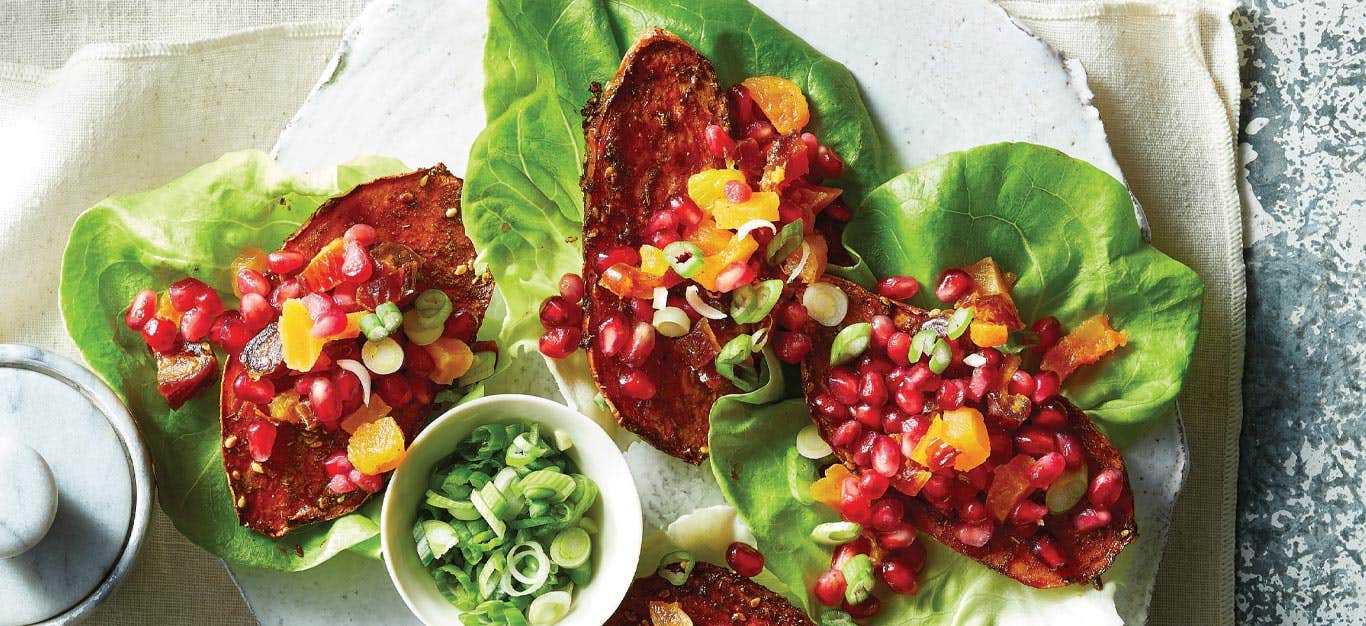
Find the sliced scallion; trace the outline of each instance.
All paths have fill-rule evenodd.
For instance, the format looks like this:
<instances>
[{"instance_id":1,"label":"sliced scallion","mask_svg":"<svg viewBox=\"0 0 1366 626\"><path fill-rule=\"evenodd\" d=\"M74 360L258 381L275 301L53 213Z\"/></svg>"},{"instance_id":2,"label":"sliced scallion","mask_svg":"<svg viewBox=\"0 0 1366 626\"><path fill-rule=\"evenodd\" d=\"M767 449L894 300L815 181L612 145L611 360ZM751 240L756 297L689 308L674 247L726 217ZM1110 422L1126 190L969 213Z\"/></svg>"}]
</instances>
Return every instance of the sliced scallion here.
<instances>
[{"instance_id":1,"label":"sliced scallion","mask_svg":"<svg viewBox=\"0 0 1366 626\"><path fill-rule=\"evenodd\" d=\"M657 568L656 573L674 586L681 586L686 583L695 566L696 562L691 553L683 550L678 550L667 554L662 557Z\"/></svg>"},{"instance_id":2,"label":"sliced scallion","mask_svg":"<svg viewBox=\"0 0 1366 626\"><path fill-rule=\"evenodd\" d=\"M818 524L812 531L810 535L811 539L823 545L832 546L848 542L857 538L862 532L861 524L845 521Z\"/></svg>"},{"instance_id":3,"label":"sliced scallion","mask_svg":"<svg viewBox=\"0 0 1366 626\"><path fill-rule=\"evenodd\" d=\"M866 352L870 344L871 338L871 323L861 322L846 327L840 330L834 339L831 347L830 360L831 365L840 365L855 360Z\"/></svg>"},{"instance_id":4,"label":"sliced scallion","mask_svg":"<svg viewBox=\"0 0 1366 626\"><path fill-rule=\"evenodd\" d=\"M852 605L860 604L868 598L875 584L871 560L867 554L858 554L847 560L840 569L846 579L845 601Z\"/></svg>"},{"instance_id":5,"label":"sliced scallion","mask_svg":"<svg viewBox=\"0 0 1366 626\"><path fill-rule=\"evenodd\" d=\"M952 359L952 349L944 339L941 338L936 340L931 353L928 366L931 371L936 374L941 374L946 370Z\"/></svg>"},{"instance_id":6,"label":"sliced scallion","mask_svg":"<svg viewBox=\"0 0 1366 626\"><path fill-rule=\"evenodd\" d=\"M733 292L730 314L735 321L742 324L756 323L764 319L773 309L782 293L784 283L778 278L756 282L741 286Z\"/></svg>"},{"instance_id":7,"label":"sliced scallion","mask_svg":"<svg viewBox=\"0 0 1366 626\"><path fill-rule=\"evenodd\" d=\"M551 543L549 552L551 560L560 567L571 569L581 566L588 560L591 551L592 541L588 534L584 529L577 527L570 527L557 534Z\"/></svg>"},{"instance_id":8,"label":"sliced scallion","mask_svg":"<svg viewBox=\"0 0 1366 626\"><path fill-rule=\"evenodd\" d=\"M968 328L974 317L974 313L972 309L967 307L963 307L955 310L953 314L949 318L946 329L946 336L950 339L958 339Z\"/></svg>"},{"instance_id":9,"label":"sliced scallion","mask_svg":"<svg viewBox=\"0 0 1366 626\"><path fill-rule=\"evenodd\" d=\"M699 246L687 241L676 241L666 245L663 251L666 260L675 273L684 278L691 278L704 266L703 251Z\"/></svg>"}]
</instances>

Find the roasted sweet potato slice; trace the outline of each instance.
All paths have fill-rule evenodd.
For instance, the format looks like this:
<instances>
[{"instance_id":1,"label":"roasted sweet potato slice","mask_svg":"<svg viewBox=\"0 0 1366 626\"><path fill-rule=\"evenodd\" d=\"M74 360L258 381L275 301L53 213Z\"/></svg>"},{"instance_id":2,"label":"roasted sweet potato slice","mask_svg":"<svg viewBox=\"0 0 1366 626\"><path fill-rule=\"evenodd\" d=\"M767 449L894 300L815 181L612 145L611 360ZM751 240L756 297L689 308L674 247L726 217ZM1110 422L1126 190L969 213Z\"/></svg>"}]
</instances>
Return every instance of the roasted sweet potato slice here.
<instances>
[{"instance_id":1,"label":"roasted sweet potato slice","mask_svg":"<svg viewBox=\"0 0 1366 626\"><path fill-rule=\"evenodd\" d=\"M377 241L404 245L423 260L416 277L416 290L438 288L450 295L455 313L468 313L477 325L486 312L493 286L490 276L473 268L475 252L460 220L460 195L462 181L441 166L365 183L344 196L326 202L284 245L309 258L355 223L366 223L377 229ZM277 538L299 527L351 513L370 497L359 489L343 495L328 492L323 461L334 452L345 451L349 435L341 430L326 432L288 423L278 423L273 453L265 463L255 463L247 450L247 429L253 421L264 418L256 405L239 400L233 392L232 382L246 367L234 358L225 365L220 408L224 463L240 522L262 534ZM430 407L415 401L392 414L410 442L423 425Z\"/></svg>"},{"instance_id":2,"label":"roasted sweet potato slice","mask_svg":"<svg viewBox=\"0 0 1366 626\"><path fill-rule=\"evenodd\" d=\"M651 214L685 189L688 177L696 172L726 165L706 150L705 129L713 123L728 127L725 97L711 64L688 44L663 30L652 30L628 51L617 74L597 100L589 103L586 131L584 250L586 259L583 275L588 288L584 333L591 373L620 423L660 450L695 464L705 459L709 410L718 398L738 390L697 355L716 355L722 342L736 333L728 321L699 324L689 336L675 340L659 337L652 355L640 368L656 385L657 394L649 400L635 400L622 393L620 377L632 369L617 359L605 357L594 342L600 324L614 314L632 318L629 303L598 284L601 275L594 262L597 254L619 247L637 248L645 242L643 230Z\"/></svg>"},{"instance_id":3,"label":"roasted sweet potato slice","mask_svg":"<svg viewBox=\"0 0 1366 626\"><path fill-rule=\"evenodd\" d=\"M635 580L616 613L606 622L605 626L656 626L660 623L652 618L652 604L656 605L654 611L668 613L681 610L695 626L800 626L813 624L807 616L784 598L762 586L729 570L703 562L698 563L685 584L677 587L657 575Z\"/></svg>"},{"instance_id":4,"label":"roasted sweet potato slice","mask_svg":"<svg viewBox=\"0 0 1366 626\"><path fill-rule=\"evenodd\" d=\"M909 519L916 528L944 544L1012 578L1036 588L1049 588L1098 581L1122 549L1137 537L1133 513L1133 495L1126 477L1121 497L1110 509L1113 519L1109 525L1082 534L1073 527L1073 516L1081 506L1060 515L1046 515L1043 528L1056 538L1067 560L1061 567L1052 570L1031 552L1031 540L1011 524L998 525L990 541L980 548L969 546L959 541L954 519L920 497L906 495L897 490L906 486L895 478L888 496L902 498ZM847 281L827 276L822 280L839 286L849 297L849 312L842 326L869 321L876 315L890 315L899 330L914 332L927 325L941 324L944 316L885 299ZM1082 411L1063 400L1068 416L1066 430L1076 436L1082 444L1090 477L1109 467L1124 472L1124 464L1120 454ZM839 329L823 327L812 323L806 329L813 341L813 348L802 366L803 388L809 403L818 396L827 392L832 342ZM812 404L810 413L827 441L833 429L841 423L826 417ZM840 460L851 468L855 467L849 451L835 447ZM919 491L919 485L904 490Z\"/></svg>"}]
</instances>

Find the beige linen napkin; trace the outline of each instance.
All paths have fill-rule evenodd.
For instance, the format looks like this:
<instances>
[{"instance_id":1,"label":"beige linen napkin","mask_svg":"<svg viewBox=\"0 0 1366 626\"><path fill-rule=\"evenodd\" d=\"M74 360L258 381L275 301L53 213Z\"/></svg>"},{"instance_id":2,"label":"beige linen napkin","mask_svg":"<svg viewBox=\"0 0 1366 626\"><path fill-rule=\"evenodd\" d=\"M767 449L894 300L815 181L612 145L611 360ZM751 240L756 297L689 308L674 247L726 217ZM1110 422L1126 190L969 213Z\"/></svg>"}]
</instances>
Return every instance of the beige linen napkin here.
<instances>
[{"instance_id":1,"label":"beige linen napkin","mask_svg":"<svg viewBox=\"0 0 1366 626\"><path fill-rule=\"evenodd\" d=\"M1231 2L1066 1L1006 1L1000 3L1018 20L1065 55L1082 62L1116 156L1131 189L1148 214L1155 246L1196 270L1206 284L1203 317L1193 365L1179 401L1191 454L1188 482L1174 514L1170 541L1159 574L1149 624L1214 625L1233 624L1233 568L1238 439L1242 416L1241 386L1245 329L1245 291L1240 200L1237 191L1236 137L1240 91Z\"/></svg>"},{"instance_id":2,"label":"beige linen napkin","mask_svg":"<svg viewBox=\"0 0 1366 626\"><path fill-rule=\"evenodd\" d=\"M0 239L8 262L0 288L0 342L26 342L79 359L56 312L60 262L70 227L78 213L109 195L155 187L225 152L248 147L269 148L325 68L345 27L365 3L359 0L319 3L258 0L210 6L190 0L148 3L137 0L75 0L63 2L21 2L0 0L4 36L0 41ZM86 623L117 625L150 624L241 626L256 623L221 563L183 538L157 508L139 562L125 583ZM147 43L150 38L191 43ZM90 41L129 42L83 46Z\"/></svg>"}]
</instances>

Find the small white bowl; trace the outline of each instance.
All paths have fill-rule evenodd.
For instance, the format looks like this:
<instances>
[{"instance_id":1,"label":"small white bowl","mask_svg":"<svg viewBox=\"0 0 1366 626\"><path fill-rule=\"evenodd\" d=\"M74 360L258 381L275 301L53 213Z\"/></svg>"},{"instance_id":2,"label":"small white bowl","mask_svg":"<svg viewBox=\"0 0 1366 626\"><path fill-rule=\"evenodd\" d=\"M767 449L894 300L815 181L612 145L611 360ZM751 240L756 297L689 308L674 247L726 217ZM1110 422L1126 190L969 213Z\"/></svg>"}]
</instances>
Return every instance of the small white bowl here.
<instances>
[{"instance_id":1,"label":"small white bowl","mask_svg":"<svg viewBox=\"0 0 1366 626\"><path fill-rule=\"evenodd\" d=\"M494 423L537 423L568 434L574 444L566 453L599 488L599 499L587 513L599 523L600 531L594 535L591 582L575 590L572 608L557 626L597 626L604 623L615 611L633 579L642 540L642 519L639 497L624 457L610 437L591 419L560 404L534 396L509 394L486 397L454 408L431 423L413 442L404 461L392 476L384 498L381 516L381 540L386 567L395 586L412 613L429 626L459 624L461 612L440 593L431 574L418 558L412 528L433 467L452 452L479 425Z\"/></svg>"}]
</instances>

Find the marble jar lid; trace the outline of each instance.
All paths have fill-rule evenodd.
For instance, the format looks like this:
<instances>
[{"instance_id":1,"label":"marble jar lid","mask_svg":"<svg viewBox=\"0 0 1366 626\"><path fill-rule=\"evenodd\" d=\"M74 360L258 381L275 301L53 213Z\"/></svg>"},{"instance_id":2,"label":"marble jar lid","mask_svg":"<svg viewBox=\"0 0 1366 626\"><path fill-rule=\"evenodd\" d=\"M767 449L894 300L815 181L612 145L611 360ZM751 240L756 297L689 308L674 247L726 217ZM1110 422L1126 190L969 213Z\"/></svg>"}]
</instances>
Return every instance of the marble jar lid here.
<instances>
[{"instance_id":1,"label":"marble jar lid","mask_svg":"<svg viewBox=\"0 0 1366 626\"><path fill-rule=\"evenodd\" d=\"M0 504L0 622L0 626L15 626L71 624L86 616L115 589L132 565L147 529L153 495L150 459L128 411L108 386L90 371L65 358L28 346L0 344Z\"/></svg>"}]
</instances>

